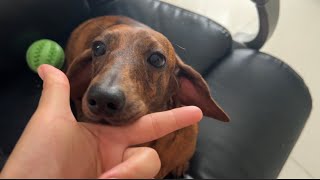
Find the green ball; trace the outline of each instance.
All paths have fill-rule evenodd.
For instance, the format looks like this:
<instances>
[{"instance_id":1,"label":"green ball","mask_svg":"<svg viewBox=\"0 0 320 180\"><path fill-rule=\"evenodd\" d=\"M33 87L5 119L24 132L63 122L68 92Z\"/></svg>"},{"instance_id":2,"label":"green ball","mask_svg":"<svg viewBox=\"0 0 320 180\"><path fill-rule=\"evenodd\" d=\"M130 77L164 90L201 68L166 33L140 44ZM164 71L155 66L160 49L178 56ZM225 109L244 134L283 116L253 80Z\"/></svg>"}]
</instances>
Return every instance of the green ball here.
<instances>
[{"instance_id":1,"label":"green ball","mask_svg":"<svg viewBox=\"0 0 320 180\"><path fill-rule=\"evenodd\" d=\"M47 39L41 39L31 44L27 51L26 56L27 63L31 70L32 70L37 73L37 69L40 65L45 64L49 64L55 67L60 69L63 66L65 57L64 52L61 46L57 43L51 40Z\"/></svg>"}]
</instances>

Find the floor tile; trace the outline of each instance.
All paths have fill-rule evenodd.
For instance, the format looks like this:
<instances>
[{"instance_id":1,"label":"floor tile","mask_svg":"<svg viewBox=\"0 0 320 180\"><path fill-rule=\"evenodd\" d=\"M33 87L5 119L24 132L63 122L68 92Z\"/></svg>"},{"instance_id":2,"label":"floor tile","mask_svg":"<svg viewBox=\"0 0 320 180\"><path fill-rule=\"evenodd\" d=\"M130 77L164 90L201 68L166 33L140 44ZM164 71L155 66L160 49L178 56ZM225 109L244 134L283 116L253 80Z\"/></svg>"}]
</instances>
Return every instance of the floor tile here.
<instances>
[{"instance_id":1,"label":"floor tile","mask_svg":"<svg viewBox=\"0 0 320 180\"><path fill-rule=\"evenodd\" d=\"M313 178L303 167L294 160L290 158L286 163L283 170L282 171L279 176L278 179L309 179Z\"/></svg>"}]
</instances>

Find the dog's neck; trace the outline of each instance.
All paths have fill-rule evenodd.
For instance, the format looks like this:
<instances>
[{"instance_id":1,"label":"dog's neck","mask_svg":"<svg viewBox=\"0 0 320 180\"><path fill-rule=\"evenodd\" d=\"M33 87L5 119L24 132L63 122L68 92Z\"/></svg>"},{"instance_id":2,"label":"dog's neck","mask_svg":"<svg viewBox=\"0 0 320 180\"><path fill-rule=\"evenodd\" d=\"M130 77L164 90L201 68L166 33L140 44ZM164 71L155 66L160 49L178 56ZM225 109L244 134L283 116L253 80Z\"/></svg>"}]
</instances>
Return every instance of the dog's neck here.
<instances>
[{"instance_id":1,"label":"dog's neck","mask_svg":"<svg viewBox=\"0 0 320 180\"><path fill-rule=\"evenodd\" d=\"M182 107L182 105L178 99L177 100L176 96L172 96L169 100L166 105L166 109L164 110L170 110L175 108Z\"/></svg>"}]
</instances>

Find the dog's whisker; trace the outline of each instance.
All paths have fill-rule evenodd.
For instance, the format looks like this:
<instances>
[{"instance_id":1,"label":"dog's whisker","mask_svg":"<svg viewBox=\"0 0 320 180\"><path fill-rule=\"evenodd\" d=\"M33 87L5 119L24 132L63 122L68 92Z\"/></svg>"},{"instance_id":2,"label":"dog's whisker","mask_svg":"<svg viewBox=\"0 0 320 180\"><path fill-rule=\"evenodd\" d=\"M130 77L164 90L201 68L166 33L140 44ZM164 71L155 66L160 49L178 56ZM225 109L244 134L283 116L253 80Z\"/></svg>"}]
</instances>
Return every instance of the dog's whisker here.
<instances>
[{"instance_id":1,"label":"dog's whisker","mask_svg":"<svg viewBox=\"0 0 320 180\"><path fill-rule=\"evenodd\" d=\"M186 51L186 48L183 47L175 43L171 43L174 45L184 51Z\"/></svg>"}]
</instances>

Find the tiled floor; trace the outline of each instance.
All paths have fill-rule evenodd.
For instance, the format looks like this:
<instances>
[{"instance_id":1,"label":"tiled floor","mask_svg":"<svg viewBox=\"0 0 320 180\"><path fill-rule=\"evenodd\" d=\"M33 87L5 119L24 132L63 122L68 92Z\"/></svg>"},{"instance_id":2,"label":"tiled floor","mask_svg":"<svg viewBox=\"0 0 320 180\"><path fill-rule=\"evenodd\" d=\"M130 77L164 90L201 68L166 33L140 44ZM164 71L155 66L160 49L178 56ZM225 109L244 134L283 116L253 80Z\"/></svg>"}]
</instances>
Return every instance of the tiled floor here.
<instances>
[{"instance_id":1,"label":"tiled floor","mask_svg":"<svg viewBox=\"0 0 320 180\"><path fill-rule=\"evenodd\" d=\"M320 35L320 0L282 0L281 3L279 23L273 36L262 49L262 51L269 53L281 59L287 63L300 74L305 81L311 92L313 99L313 110L308 122L300 138L281 173L279 178L320 178L320 98L320 69ZM248 32L255 32L258 24L254 7L250 0L163 0L179 6L180 6L211 18L223 25L234 34L241 31Z\"/></svg>"}]
</instances>

